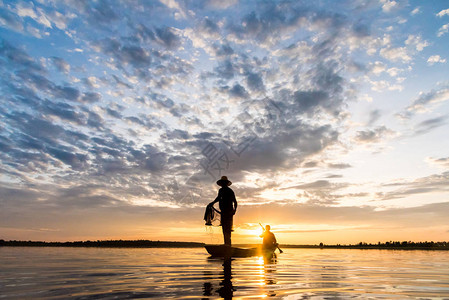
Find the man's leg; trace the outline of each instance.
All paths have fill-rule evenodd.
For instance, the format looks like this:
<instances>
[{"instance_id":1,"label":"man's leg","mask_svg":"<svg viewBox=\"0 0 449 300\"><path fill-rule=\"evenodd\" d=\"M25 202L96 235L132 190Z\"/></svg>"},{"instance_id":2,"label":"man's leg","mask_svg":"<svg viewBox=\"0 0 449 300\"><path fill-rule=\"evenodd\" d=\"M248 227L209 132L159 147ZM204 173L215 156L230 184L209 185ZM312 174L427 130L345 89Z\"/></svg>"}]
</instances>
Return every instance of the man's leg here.
<instances>
[{"instance_id":1,"label":"man's leg","mask_svg":"<svg viewBox=\"0 0 449 300\"><path fill-rule=\"evenodd\" d=\"M231 234L230 230L228 231L223 231L224 237L224 244L227 245L231 246Z\"/></svg>"},{"instance_id":2,"label":"man's leg","mask_svg":"<svg viewBox=\"0 0 449 300\"><path fill-rule=\"evenodd\" d=\"M222 217L222 228L224 239L224 244L227 245L231 246L231 238L232 220L232 216L228 216L224 218Z\"/></svg>"}]
</instances>

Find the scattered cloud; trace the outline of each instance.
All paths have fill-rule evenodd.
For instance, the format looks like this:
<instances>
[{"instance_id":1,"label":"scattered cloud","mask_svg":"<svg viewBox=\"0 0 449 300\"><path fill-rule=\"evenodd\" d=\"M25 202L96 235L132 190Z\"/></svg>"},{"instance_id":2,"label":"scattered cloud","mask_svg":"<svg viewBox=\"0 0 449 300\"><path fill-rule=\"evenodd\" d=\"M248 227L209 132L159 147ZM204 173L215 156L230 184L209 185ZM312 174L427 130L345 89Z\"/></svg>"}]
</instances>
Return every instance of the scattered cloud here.
<instances>
[{"instance_id":1,"label":"scattered cloud","mask_svg":"<svg viewBox=\"0 0 449 300\"><path fill-rule=\"evenodd\" d=\"M415 112L422 112L427 111L431 109L432 105L445 101L449 100L449 88L445 87L440 87L442 88L434 89L428 92L420 92L419 96L415 99L411 105L407 107L407 110L412 113Z\"/></svg>"},{"instance_id":2,"label":"scattered cloud","mask_svg":"<svg viewBox=\"0 0 449 300\"><path fill-rule=\"evenodd\" d=\"M436 16L441 17L446 16L444 15L449 15L449 9L444 9L446 10L441 10L440 12L436 14Z\"/></svg>"},{"instance_id":3,"label":"scattered cloud","mask_svg":"<svg viewBox=\"0 0 449 300\"><path fill-rule=\"evenodd\" d=\"M407 62L411 61L411 57L408 53L406 48L404 47L400 47L392 48L394 47L389 47L387 48L382 48L380 51L380 55L385 58L391 61L396 62L398 61Z\"/></svg>"},{"instance_id":4,"label":"scattered cloud","mask_svg":"<svg viewBox=\"0 0 449 300\"><path fill-rule=\"evenodd\" d=\"M392 0L380 0L380 2L382 5L382 10L387 13L391 12L398 7L398 3L396 1Z\"/></svg>"},{"instance_id":5,"label":"scattered cloud","mask_svg":"<svg viewBox=\"0 0 449 300\"><path fill-rule=\"evenodd\" d=\"M70 68L71 68L70 64L67 63L64 59L57 57L51 57L52 61L57 69L61 72L67 74L70 72Z\"/></svg>"},{"instance_id":6,"label":"scattered cloud","mask_svg":"<svg viewBox=\"0 0 449 300\"><path fill-rule=\"evenodd\" d=\"M447 116L444 116L440 117L427 119L419 123L416 127L415 134L422 134L427 133L432 130L436 128L440 127L446 124L448 119L448 117Z\"/></svg>"},{"instance_id":7,"label":"scattered cloud","mask_svg":"<svg viewBox=\"0 0 449 300\"><path fill-rule=\"evenodd\" d=\"M430 157L426 158L426 160L427 162L433 165L436 165L443 168L449 169L449 157L437 158Z\"/></svg>"},{"instance_id":8,"label":"scattered cloud","mask_svg":"<svg viewBox=\"0 0 449 300\"><path fill-rule=\"evenodd\" d=\"M219 0L209 0L207 4L212 7L217 9L227 9L238 3L238 0L223 0L225 1Z\"/></svg>"},{"instance_id":9,"label":"scattered cloud","mask_svg":"<svg viewBox=\"0 0 449 300\"><path fill-rule=\"evenodd\" d=\"M449 172L445 172L441 174L436 174L421 178L415 180L410 182L402 182L401 187L393 191L385 193L380 193L378 196L383 200L391 200L403 198L410 196L428 193L447 192L448 190L447 180L449 179Z\"/></svg>"},{"instance_id":10,"label":"scattered cloud","mask_svg":"<svg viewBox=\"0 0 449 300\"><path fill-rule=\"evenodd\" d=\"M400 84L385 80L382 80L378 81L370 81L370 82L372 86L371 88L373 91L382 92L389 90L390 91L395 91L393 90L401 91L403 90L403 86Z\"/></svg>"},{"instance_id":11,"label":"scattered cloud","mask_svg":"<svg viewBox=\"0 0 449 300\"><path fill-rule=\"evenodd\" d=\"M383 141L386 137L390 137L395 134L394 133L393 131L384 126L379 126L374 129L370 130L362 130L357 132L355 139L358 143L364 143L362 144L373 143L377 143Z\"/></svg>"},{"instance_id":12,"label":"scattered cloud","mask_svg":"<svg viewBox=\"0 0 449 300\"><path fill-rule=\"evenodd\" d=\"M187 16L187 14L184 7L180 7L182 6L175 0L161 0L160 2L167 6L169 8L176 11L175 15L175 19L185 19Z\"/></svg>"},{"instance_id":13,"label":"scattered cloud","mask_svg":"<svg viewBox=\"0 0 449 300\"><path fill-rule=\"evenodd\" d=\"M1 10L0 13L0 24L5 27L15 31L21 33L24 31L24 27L19 16L18 15L6 10Z\"/></svg>"},{"instance_id":14,"label":"scattered cloud","mask_svg":"<svg viewBox=\"0 0 449 300\"><path fill-rule=\"evenodd\" d=\"M447 32L448 34L449 28L449 23L447 24L445 24L441 26L437 33L437 36L440 37L446 34Z\"/></svg>"},{"instance_id":15,"label":"scattered cloud","mask_svg":"<svg viewBox=\"0 0 449 300\"><path fill-rule=\"evenodd\" d=\"M376 123L381 116L382 115L380 110L376 109L377 110L372 110L369 115L369 119L367 123L367 126L371 126Z\"/></svg>"},{"instance_id":16,"label":"scattered cloud","mask_svg":"<svg viewBox=\"0 0 449 300\"><path fill-rule=\"evenodd\" d=\"M419 35L409 35L406 41L405 42L406 45L414 46L418 52L422 51L425 47L429 46L429 43L426 41L421 39L423 38Z\"/></svg>"},{"instance_id":17,"label":"scattered cloud","mask_svg":"<svg viewBox=\"0 0 449 300\"><path fill-rule=\"evenodd\" d=\"M332 169L342 169L351 168L352 166L350 164L346 163L331 163L327 165L329 166L328 167Z\"/></svg>"},{"instance_id":18,"label":"scattered cloud","mask_svg":"<svg viewBox=\"0 0 449 300\"><path fill-rule=\"evenodd\" d=\"M446 63L446 59L442 58L438 55L433 55L428 58L427 63L430 65L432 65L436 63Z\"/></svg>"},{"instance_id":19,"label":"scattered cloud","mask_svg":"<svg viewBox=\"0 0 449 300\"><path fill-rule=\"evenodd\" d=\"M386 65L383 63L379 61L376 61L372 66L372 72L376 75L378 75L385 71L386 71Z\"/></svg>"},{"instance_id":20,"label":"scattered cloud","mask_svg":"<svg viewBox=\"0 0 449 300\"><path fill-rule=\"evenodd\" d=\"M410 14L413 16L418 14L421 13L421 8L419 7L417 7L413 9Z\"/></svg>"}]
</instances>

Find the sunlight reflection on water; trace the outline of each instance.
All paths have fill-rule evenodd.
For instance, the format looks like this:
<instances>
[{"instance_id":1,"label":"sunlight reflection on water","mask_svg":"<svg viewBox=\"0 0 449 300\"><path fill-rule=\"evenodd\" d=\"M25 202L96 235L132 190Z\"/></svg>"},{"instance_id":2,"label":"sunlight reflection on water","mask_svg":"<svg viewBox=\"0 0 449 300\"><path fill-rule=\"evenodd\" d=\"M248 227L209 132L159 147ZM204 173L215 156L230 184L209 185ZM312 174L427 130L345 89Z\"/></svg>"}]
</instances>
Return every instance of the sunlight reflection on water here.
<instances>
[{"instance_id":1,"label":"sunlight reflection on water","mask_svg":"<svg viewBox=\"0 0 449 300\"><path fill-rule=\"evenodd\" d=\"M437 251L306 249L288 249L275 260L265 260L259 257L239 258L226 263L221 259L210 258L203 248L179 249L135 249L2 247L0 251L0 299L90 299L185 298L208 299L223 298L249 299L271 298L278 299L400 299L415 298L430 299L449 299L449 252Z\"/></svg>"}]
</instances>

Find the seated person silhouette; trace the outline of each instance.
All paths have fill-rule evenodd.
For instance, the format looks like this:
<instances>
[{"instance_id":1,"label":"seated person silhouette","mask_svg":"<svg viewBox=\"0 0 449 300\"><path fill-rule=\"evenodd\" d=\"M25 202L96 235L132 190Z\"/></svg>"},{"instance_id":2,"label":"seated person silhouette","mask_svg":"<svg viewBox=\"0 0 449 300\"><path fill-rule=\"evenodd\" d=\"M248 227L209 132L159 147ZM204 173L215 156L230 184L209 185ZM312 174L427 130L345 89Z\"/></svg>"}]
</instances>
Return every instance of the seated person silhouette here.
<instances>
[{"instance_id":1,"label":"seated person silhouette","mask_svg":"<svg viewBox=\"0 0 449 300\"><path fill-rule=\"evenodd\" d=\"M277 242L275 236L270 230L271 229L270 225L266 225L264 232L259 236L263 238L263 242L262 247L264 250L268 250L273 251L277 248L279 244Z\"/></svg>"}]
</instances>

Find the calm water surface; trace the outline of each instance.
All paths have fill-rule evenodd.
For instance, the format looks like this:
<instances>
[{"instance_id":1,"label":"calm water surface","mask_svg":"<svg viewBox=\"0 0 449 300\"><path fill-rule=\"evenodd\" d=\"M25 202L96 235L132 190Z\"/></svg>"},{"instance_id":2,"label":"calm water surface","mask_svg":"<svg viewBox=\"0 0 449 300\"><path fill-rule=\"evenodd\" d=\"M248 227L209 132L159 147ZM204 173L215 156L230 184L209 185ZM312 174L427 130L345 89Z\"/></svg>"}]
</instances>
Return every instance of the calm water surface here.
<instances>
[{"instance_id":1,"label":"calm water surface","mask_svg":"<svg viewBox=\"0 0 449 300\"><path fill-rule=\"evenodd\" d=\"M0 251L0 299L134 299L138 298L251 299L269 298L278 299L449 299L449 252L441 251L346 250L332 249L288 249L275 260L266 261L257 257L235 259L229 262L210 258L203 248L177 249L133 249L2 247Z\"/></svg>"}]
</instances>

